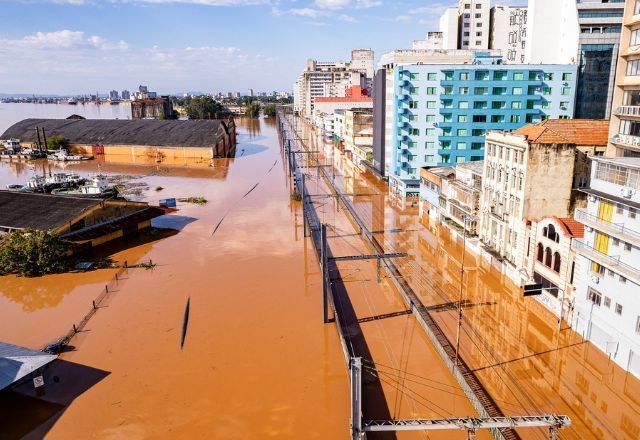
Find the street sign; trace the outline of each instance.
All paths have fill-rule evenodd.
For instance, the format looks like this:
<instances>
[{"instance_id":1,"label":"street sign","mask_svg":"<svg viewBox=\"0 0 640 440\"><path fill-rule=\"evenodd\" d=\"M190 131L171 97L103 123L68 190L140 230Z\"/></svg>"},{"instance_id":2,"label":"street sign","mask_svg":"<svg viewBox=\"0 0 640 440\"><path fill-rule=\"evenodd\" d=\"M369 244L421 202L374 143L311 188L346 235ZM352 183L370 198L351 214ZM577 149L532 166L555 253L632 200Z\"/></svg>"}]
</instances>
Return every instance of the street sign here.
<instances>
[{"instance_id":1,"label":"street sign","mask_svg":"<svg viewBox=\"0 0 640 440\"><path fill-rule=\"evenodd\" d=\"M41 375L33 378L34 388L38 388L44 385L44 380L42 375Z\"/></svg>"}]
</instances>

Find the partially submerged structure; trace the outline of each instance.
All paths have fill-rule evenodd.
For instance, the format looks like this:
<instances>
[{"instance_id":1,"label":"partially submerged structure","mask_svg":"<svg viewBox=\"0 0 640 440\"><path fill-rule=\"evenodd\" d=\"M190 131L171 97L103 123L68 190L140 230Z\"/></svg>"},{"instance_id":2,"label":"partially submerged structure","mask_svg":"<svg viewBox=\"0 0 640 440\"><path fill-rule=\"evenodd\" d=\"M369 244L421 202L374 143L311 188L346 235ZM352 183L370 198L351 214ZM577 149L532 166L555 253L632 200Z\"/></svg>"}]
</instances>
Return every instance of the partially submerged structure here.
<instances>
[{"instance_id":1,"label":"partially submerged structure","mask_svg":"<svg viewBox=\"0 0 640 440\"><path fill-rule=\"evenodd\" d=\"M37 140L36 135L36 128L44 129L48 137L62 136L68 140L70 147L87 154L100 155L126 156L128 160L139 158L151 158L161 163L164 158L179 159L211 159L215 157L234 157L236 146L236 127L233 119L225 120L108 120L69 119L25 119L13 125L3 133L0 139L20 139L23 146L33 146Z\"/></svg>"},{"instance_id":2,"label":"partially submerged structure","mask_svg":"<svg viewBox=\"0 0 640 440\"><path fill-rule=\"evenodd\" d=\"M57 356L2 342L0 342L0 390L7 388L27 376L39 370L46 365L55 360Z\"/></svg>"},{"instance_id":3,"label":"partially submerged structure","mask_svg":"<svg viewBox=\"0 0 640 440\"><path fill-rule=\"evenodd\" d=\"M167 213L162 208L150 206L146 203L121 200L106 200L87 198L81 198L11 191L0 191L0 235L27 228L55 233L72 243L74 252L83 251L115 239L132 235L151 226L151 219Z\"/></svg>"}]
</instances>

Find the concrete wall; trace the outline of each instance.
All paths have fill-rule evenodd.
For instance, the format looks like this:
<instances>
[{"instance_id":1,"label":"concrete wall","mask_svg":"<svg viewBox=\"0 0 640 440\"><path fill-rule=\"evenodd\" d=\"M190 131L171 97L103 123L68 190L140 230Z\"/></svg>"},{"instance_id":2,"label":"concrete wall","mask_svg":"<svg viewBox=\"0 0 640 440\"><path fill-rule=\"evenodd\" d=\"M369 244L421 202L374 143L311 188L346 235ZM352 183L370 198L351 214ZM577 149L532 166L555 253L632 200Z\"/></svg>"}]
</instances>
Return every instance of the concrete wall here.
<instances>
[{"instance_id":1,"label":"concrete wall","mask_svg":"<svg viewBox=\"0 0 640 440\"><path fill-rule=\"evenodd\" d=\"M529 0L529 5L526 54L525 62L529 64L538 64L542 63L555 64L567 64L576 62L576 58L578 51L579 29L576 0Z\"/></svg>"}]
</instances>

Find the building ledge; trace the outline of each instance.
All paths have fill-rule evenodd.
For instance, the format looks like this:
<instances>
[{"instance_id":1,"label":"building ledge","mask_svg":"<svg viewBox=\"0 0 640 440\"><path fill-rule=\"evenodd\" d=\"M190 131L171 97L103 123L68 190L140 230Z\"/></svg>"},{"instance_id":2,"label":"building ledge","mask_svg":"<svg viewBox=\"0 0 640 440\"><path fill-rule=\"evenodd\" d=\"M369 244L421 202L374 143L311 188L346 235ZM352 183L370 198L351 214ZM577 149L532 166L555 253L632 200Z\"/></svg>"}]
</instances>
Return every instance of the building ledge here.
<instances>
[{"instance_id":1,"label":"building ledge","mask_svg":"<svg viewBox=\"0 0 640 440\"><path fill-rule=\"evenodd\" d=\"M612 270L638 285L640 285L640 269L631 266L625 263L621 262L619 257L610 256L597 250L582 240L578 239L572 239L572 248L579 254L594 262Z\"/></svg>"},{"instance_id":2,"label":"building ledge","mask_svg":"<svg viewBox=\"0 0 640 440\"><path fill-rule=\"evenodd\" d=\"M616 223L612 223L598 218L598 217L588 213L585 209L577 209L574 218L584 224L584 225L603 232L622 241L628 242L640 247L640 232L627 228L624 224Z\"/></svg>"}]
</instances>

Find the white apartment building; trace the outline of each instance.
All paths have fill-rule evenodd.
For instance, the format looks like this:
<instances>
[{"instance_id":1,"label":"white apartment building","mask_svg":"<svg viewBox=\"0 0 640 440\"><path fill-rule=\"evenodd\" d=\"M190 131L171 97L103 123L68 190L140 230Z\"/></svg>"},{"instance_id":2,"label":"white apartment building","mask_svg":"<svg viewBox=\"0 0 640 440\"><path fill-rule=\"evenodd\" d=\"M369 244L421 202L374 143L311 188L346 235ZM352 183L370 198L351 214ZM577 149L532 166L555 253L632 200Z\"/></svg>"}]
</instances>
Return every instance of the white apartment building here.
<instances>
[{"instance_id":1,"label":"white apartment building","mask_svg":"<svg viewBox=\"0 0 640 440\"><path fill-rule=\"evenodd\" d=\"M459 5L460 28L459 31L459 48L465 50L489 50L490 17L490 0L460 0Z\"/></svg>"},{"instance_id":2,"label":"white apartment building","mask_svg":"<svg viewBox=\"0 0 640 440\"><path fill-rule=\"evenodd\" d=\"M458 25L459 21L459 12L457 7L451 7L446 9L440 19L439 24L440 33L442 34L442 49L459 49L459 29Z\"/></svg>"},{"instance_id":3,"label":"white apartment building","mask_svg":"<svg viewBox=\"0 0 640 440\"><path fill-rule=\"evenodd\" d=\"M365 88L371 88L374 68L373 50L355 50L351 52L352 60L346 63L341 61L333 62L322 62L308 59L306 68L300 75L294 87L294 109L307 119L311 118L313 113L315 98L320 97L344 97L348 89L355 86Z\"/></svg>"},{"instance_id":4,"label":"white apartment building","mask_svg":"<svg viewBox=\"0 0 640 440\"><path fill-rule=\"evenodd\" d=\"M538 64L542 63L557 64L575 64L578 53L580 26L579 26L576 0L529 0L527 24L527 41L525 55L525 64Z\"/></svg>"},{"instance_id":5,"label":"white apartment building","mask_svg":"<svg viewBox=\"0 0 640 440\"><path fill-rule=\"evenodd\" d=\"M624 16L622 25L618 59L613 96L610 131L612 135L607 153L611 156L640 156L640 0L627 0L625 4Z\"/></svg>"},{"instance_id":6,"label":"white apartment building","mask_svg":"<svg viewBox=\"0 0 640 440\"><path fill-rule=\"evenodd\" d=\"M587 209L577 210L575 218L585 224L584 240L574 240L573 247L579 256L580 279L576 295L576 306L573 319L574 329L606 353L621 367L640 377L640 215L640 158L594 158L590 188L584 190L588 195Z\"/></svg>"},{"instance_id":7,"label":"white apartment building","mask_svg":"<svg viewBox=\"0 0 640 440\"><path fill-rule=\"evenodd\" d=\"M525 55L527 40L528 8L515 6L494 6L491 10L491 20L490 41L489 46L493 49L500 49L503 53L503 58L506 62L522 64L525 62Z\"/></svg>"}]
</instances>

